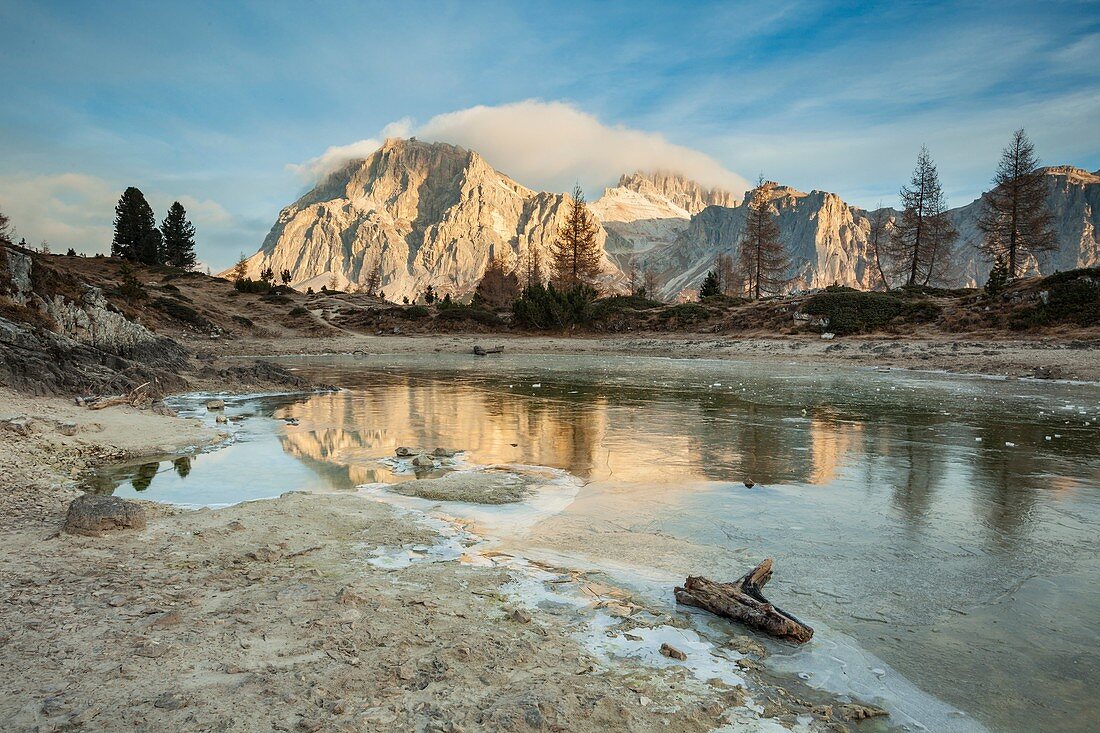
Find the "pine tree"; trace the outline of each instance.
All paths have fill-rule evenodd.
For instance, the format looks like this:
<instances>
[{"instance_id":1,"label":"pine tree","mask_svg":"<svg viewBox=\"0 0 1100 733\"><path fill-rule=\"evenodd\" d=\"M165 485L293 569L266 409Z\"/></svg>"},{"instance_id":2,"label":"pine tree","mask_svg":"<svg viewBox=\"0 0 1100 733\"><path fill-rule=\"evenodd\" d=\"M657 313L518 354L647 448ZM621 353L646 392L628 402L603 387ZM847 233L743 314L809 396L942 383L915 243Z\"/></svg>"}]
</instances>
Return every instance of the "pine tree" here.
<instances>
[{"instance_id":1,"label":"pine tree","mask_svg":"<svg viewBox=\"0 0 1100 733\"><path fill-rule=\"evenodd\" d=\"M246 277L248 269L248 264L246 255L241 251L239 258L232 271L232 278L235 284L243 281Z\"/></svg>"},{"instance_id":2,"label":"pine tree","mask_svg":"<svg viewBox=\"0 0 1100 733\"><path fill-rule=\"evenodd\" d=\"M524 287L526 288L537 284L542 285L544 281L541 258L539 251L536 247L529 245L524 258L524 270L525 278Z\"/></svg>"},{"instance_id":3,"label":"pine tree","mask_svg":"<svg viewBox=\"0 0 1100 733\"><path fill-rule=\"evenodd\" d=\"M162 222L160 231L163 237L163 254L164 264L187 270L193 269L196 263L196 258L194 250L195 243L194 239L195 229L187 217L184 207L177 201L172 204L166 217Z\"/></svg>"},{"instance_id":4,"label":"pine tree","mask_svg":"<svg viewBox=\"0 0 1100 733\"><path fill-rule=\"evenodd\" d=\"M895 222L888 244L888 253L905 279L905 285L927 285L931 280L944 280L951 261L951 252L958 234L946 216L946 202L935 166L926 147L922 147L910 183L899 191L904 212Z\"/></svg>"},{"instance_id":5,"label":"pine tree","mask_svg":"<svg viewBox=\"0 0 1100 733\"><path fill-rule=\"evenodd\" d=\"M115 209L114 234L111 247L111 255L151 265L162 263L162 236L156 225L154 213L140 190L134 187L128 187L122 195Z\"/></svg>"},{"instance_id":6,"label":"pine tree","mask_svg":"<svg viewBox=\"0 0 1100 733\"><path fill-rule=\"evenodd\" d=\"M14 231L11 226L9 217L0 212L0 241L11 245L11 237L14 236Z\"/></svg>"},{"instance_id":7,"label":"pine tree","mask_svg":"<svg viewBox=\"0 0 1100 733\"><path fill-rule=\"evenodd\" d=\"M721 289L718 276L715 270L710 270L706 275L701 285L699 293L699 299L702 300L708 297L712 297L721 294Z\"/></svg>"},{"instance_id":8,"label":"pine tree","mask_svg":"<svg viewBox=\"0 0 1100 733\"><path fill-rule=\"evenodd\" d=\"M557 237L551 246L551 252L555 281L562 290L593 282L600 273L600 249L596 239L599 229L592 214L588 211L581 188L578 184L574 189L571 199L571 206L566 222L559 229Z\"/></svg>"},{"instance_id":9,"label":"pine tree","mask_svg":"<svg viewBox=\"0 0 1100 733\"><path fill-rule=\"evenodd\" d=\"M473 298L474 303L488 306L495 309L508 308L520 296L520 286L519 279L516 273L507 271L503 261L494 257L489 261L483 274L476 288Z\"/></svg>"},{"instance_id":10,"label":"pine tree","mask_svg":"<svg viewBox=\"0 0 1100 733\"><path fill-rule=\"evenodd\" d=\"M383 265L381 257L378 255L375 259L369 272L365 286L366 294L371 297L375 298L383 283Z\"/></svg>"},{"instance_id":11,"label":"pine tree","mask_svg":"<svg viewBox=\"0 0 1100 733\"><path fill-rule=\"evenodd\" d=\"M982 252L992 261L1003 260L1010 279L1022 275L1026 270L1029 258L1057 248L1057 240L1053 225L1053 218L1047 204L1045 183L1032 143L1021 128L1014 133L1012 141L1003 151L996 175L993 180L994 189L982 198L983 209L977 225L984 235L981 245Z\"/></svg>"},{"instance_id":12,"label":"pine tree","mask_svg":"<svg viewBox=\"0 0 1100 733\"><path fill-rule=\"evenodd\" d=\"M995 297L1001 293L1007 285L1010 278L1008 265L1003 258L998 257L995 261L985 285L985 290L988 296Z\"/></svg>"},{"instance_id":13,"label":"pine tree","mask_svg":"<svg viewBox=\"0 0 1100 733\"><path fill-rule=\"evenodd\" d=\"M758 299L764 295L778 294L784 285L789 281L785 276L790 267L790 261L781 240L778 225L769 196L770 186L761 178L753 192L748 207L745 230L741 240L737 272L744 283L748 297Z\"/></svg>"},{"instance_id":14,"label":"pine tree","mask_svg":"<svg viewBox=\"0 0 1100 733\"><path fill-rule=\"evenodd\" d=\"M280 279L284 286L289 286L293 278L291 272L287 269L283 269L280 274Z\"/></svg>"}]
</instances>

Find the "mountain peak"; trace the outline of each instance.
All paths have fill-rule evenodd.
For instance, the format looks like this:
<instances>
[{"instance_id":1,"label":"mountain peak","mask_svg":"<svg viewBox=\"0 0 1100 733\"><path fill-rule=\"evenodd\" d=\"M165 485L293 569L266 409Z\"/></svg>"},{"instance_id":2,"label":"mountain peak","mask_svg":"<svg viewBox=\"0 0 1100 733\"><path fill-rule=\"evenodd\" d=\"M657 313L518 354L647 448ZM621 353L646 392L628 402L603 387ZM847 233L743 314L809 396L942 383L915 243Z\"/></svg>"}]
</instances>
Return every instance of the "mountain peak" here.
<instances>
[{"instance_id":1,"label":"mountain peak","mask_svg":"<svg viewBox=\"0 0 1100 733\"><path fill-rule=\"evenodd\" d=\"M668 170L640 171L620 176L618 187L631 190L648 197L660 196L693 215L712 205L717 205L730 207L739 205L738 199L730 192L720 188L707 188L682 174Z\"/></svg>"}]
</instances>

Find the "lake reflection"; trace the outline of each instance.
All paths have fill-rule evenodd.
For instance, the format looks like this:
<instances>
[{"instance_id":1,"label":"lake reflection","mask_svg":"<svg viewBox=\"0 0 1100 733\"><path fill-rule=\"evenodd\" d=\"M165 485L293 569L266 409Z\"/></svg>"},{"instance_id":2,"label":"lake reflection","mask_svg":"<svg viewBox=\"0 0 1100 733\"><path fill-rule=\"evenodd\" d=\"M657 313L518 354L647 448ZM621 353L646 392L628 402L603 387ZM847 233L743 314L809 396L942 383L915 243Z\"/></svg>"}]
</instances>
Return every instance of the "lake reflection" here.
<instances>
[{"instance_id":1,"label":"lake reflection","mask_svg":"<svg viewBox=\"0 0 1100 733\"><path fill-rule=\"evenodd\" d=\"M1100 681L1100 389L1094 386L1017 382L772 365L620 358L523 356L481 359L453 355L430 357L342 357L286 361L321 381L348 388L338 393L230 401L226 411L242 417L240 444L181 462L146 463L107 479L118 493L188 503L226 503L299 488L347 490L361 483L406 480L377 462L400 446L463 448L471 464L516 463L563 468L587 482L567 510L508 540L527 552L629 568L661 590L691 573L731 578L767 554L778 559L774 595L808 619L853 638L925 690L984 720L992 730L1065 732L1100 727L1100 709L1092 691ZM816 663L804 655L791 658L793 669Z\"/></svg>"}]
</instances>

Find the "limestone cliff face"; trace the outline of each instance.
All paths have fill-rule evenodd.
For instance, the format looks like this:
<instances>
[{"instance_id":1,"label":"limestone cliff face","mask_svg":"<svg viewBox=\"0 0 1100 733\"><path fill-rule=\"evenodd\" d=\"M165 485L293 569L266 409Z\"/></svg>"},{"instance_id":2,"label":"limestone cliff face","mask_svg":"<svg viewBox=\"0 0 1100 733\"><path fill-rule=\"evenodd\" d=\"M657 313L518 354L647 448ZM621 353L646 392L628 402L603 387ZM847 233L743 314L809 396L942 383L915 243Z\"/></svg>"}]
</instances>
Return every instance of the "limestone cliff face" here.
<instances>
[{"instance_id":1,"label":"limestone cliff face","mask_svg":"<svg viewBox=\"0 0 1100 733\"><path fill-rule=\"evenodd\" d=\"M492 168L479 154L450 144L391 139L366 159L349 162L281 212L260 250L248 260L248 274L255 278L267 266L277 274L289 269L296 288L321 287L335 279L338 288L362 288L376 263L381 265L383 290L388 300L414 299L430 284L439 292L462 296L473 291L490 257L500 257L511 267L536 250L548 266L550 246L570 206L565 195L532 191ZM626 174L589 207L601 224L599 239L605 253L603 290L622 290L626 268L653 270L664 284L659 294L666 298L692 295L720 253L736 256L745 221L744 203L727 191L706 188L682 176L667 172ZM868 212L848 204L835 194L821 191L802 192L779 184L768 184L783 240L791 257L791 289L821 288L834 283L860 288L871 287L873 267L867 241L870 225ZM1049 201L1058 231L1059 249L1032 265L1034 271L1044 273L1100 264L1100 175L1066 166L1046 169ZM976 247L982 237L977 227L981 200L948 212L960 233L950 286L983 284L990 268Z\"/></svg>"},{"instance_id":2,"label":"limestone cliff face","mask_svg":"<svg viewBox=\"0 0 1100 733\"><path fill-rule=\"evenodd\" d=\"M781 237L792 259L790 289L820 288L835 283L865 290L873 284L873 264L867 240L870 229L869 212L845 203L838 195L820 191L805 193L778 184L768 184L771 200L777 212ZM671 242L637 256L637 266L656 271L663 283L660 294L669 299L696 291L718 254L737 255L747 213L744 207L711 206L691 218L690 224ZM1067 166L1045 169L1049 203L1058 237L1058 249L1032 263L1032 272L1042 274L1100 264L1100 171L1093 173ZM981 199L948 212L960 235L955 249L952 286L973 286L985 283L990 267L978 248L982 236L977 224L982 205ZM899 213L889 209L886 214L891 222Z\"/></svg>"},{"instance_id":3,"label":"limestone cliff face","mask_svg":"<svg viewBox=\"0 0 1100 733\"><path fill-rule=\"evenodd\" d=\"M282 211L259 252L248 260L248 274L255 279L266 266L278 273L289 269L295 286L320 288L335 278L338 288L361 287L378 261L382 267L382 289L389 300L413 299L429 285L439 292L459 296L472 292L491 257L500 257L510 266L537 249L544 264L549 262L549 247L568 210L568 200L564 195L532 191L493 169L479 154L452 145L411 140L390 140L365 160L352 161L329 176L299 200ZM610 278L618 274L613 265L605 263Z\"/></svg>"}]
</instances>

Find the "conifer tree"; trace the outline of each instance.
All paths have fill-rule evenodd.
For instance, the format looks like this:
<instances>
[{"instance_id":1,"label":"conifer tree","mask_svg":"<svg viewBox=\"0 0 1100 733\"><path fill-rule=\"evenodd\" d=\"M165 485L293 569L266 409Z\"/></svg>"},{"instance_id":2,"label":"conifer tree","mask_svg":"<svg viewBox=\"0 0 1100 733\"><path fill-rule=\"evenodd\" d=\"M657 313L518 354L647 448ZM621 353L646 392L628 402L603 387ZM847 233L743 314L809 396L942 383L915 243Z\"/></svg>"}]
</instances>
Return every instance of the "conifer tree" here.
<instances>
[{"instance_id":1,"label":"conifer tree","mask_svg":"<svg viewBox=\"0 0 1100 733\"><path fill-rule=\"evenodd\" d=\"M700 286L699 295L700 300L721 294L721 289L717 272L714 270L709 270Z\"/></svg>"},{"instance_id":2,"label":"conifer tree","mask_svg":"<svg viewBox=\"0 0 1100 733\"><path fill-rule=\"evenodd\" d=\"M889 221L886 209L882 207L880 202L876 210L869 214L869 224L868 243L874 263L878 281L887 290L891 289L890 280L887 276L884 264L884 253L887 247L889 234L888 227Z\"/></svg>"},{"instance_id":3,"label":"conifer tree","mask_svg":"<svg viewBox=\"0 0 1100 733\"><path fill-rule=\"evenodd\" d=\"M232 278L235 284L243 281L246 277L248 269L248 259L245 254L241 251L239 258L232 271Z\"/></svg>"},{"instance_id":4,"label":"conifer tree","mask_svg":"<svg viewBox=\"0 0 1100 733\"><path fill-rule=\"evenodd\" d=\"M9 243L10 245L13 234L13 230L11 226L9 217L0 212L0 242Z\"/></svg>"},{"instance_id":5,"label":"conifer tree","mask_svg":"<svg viewBox=\"0 0 1100 733\"><path fill-rule=\"evenodd\" d=\"M945 279L951 260L951 252L958 234L946 216L946 200L939 181L937 170L926 147L922 147L910 183L901 189L900 196L903 208L902 214L895 222L888 244L889 255L908 285L928 285L931 281Z\"/></svg>"},{"instance_id":6,"label":"conifer tree","mask_svg":"<svg viewBox=\"0 0 1100 733\"><path fill-rule=\"evenodd\" d=\"M745 229L741 240L737 274L744 283L748 296L753 299L758 299L764 295L778 294L784 285L789 281L785 276L790 267L790 261L780 238L780 233L769 195L770 187L761 178L753 192L747 210Z\"/></svg>"},{"instance_id":7,"label":"conifer tree","mask_svg":"<svg viewBox=\"0 0 1100 733\"><path fill-rule=\"evenodd\" d=\"M1032 143L1021 128L1014 133L1012 140L1004 150L993 182L995 188L982 198L983 209L977 225L984 235L980 250L993 262L1003 261L1010 279L1023 275L1030 258L1058 247L1052 216L1047 203L1045 182Z\"/></svg>"},{"instance_id":8,"label":"conifer tree","mask_svg":"<svg viewBox=\"0 0 1100 733\"><path fill-rule=\"evenodd\" d=\"M600 273L600 249L596 239L599 229L592 214L588 211L582 189L577 185L574 189L571 199L571 207L566 221L559 229L557 237L551 246L552 263L556 282L562 290L593 282Z\"/></svg>"},{"instance_id":9,"label":"conifer tree","mask_svg":"<svg viewBox=\"0 0 1100 733\"><path fill-rule=\"evenodd\" d=\"M193 269L196 262L194 247L195 228L188 219L184 207L177 201L172 204L166 217L162 222L160 231L163 237L163 254L164 264L187 270Z\"/></svg>"},{"instance_id":10,"label":"conifer tree","mask_svg":"<svg viewBox=\"0 0 1100 733\"><path fill-rule=\"evenodd\" d=\"M160 264L162 255L162 237L156 226L154 213L140 190L134 187L128 187L122 195L115 209L114 234L111 247L111 255L146 264Z\"/></svg>"}]
</instances>

